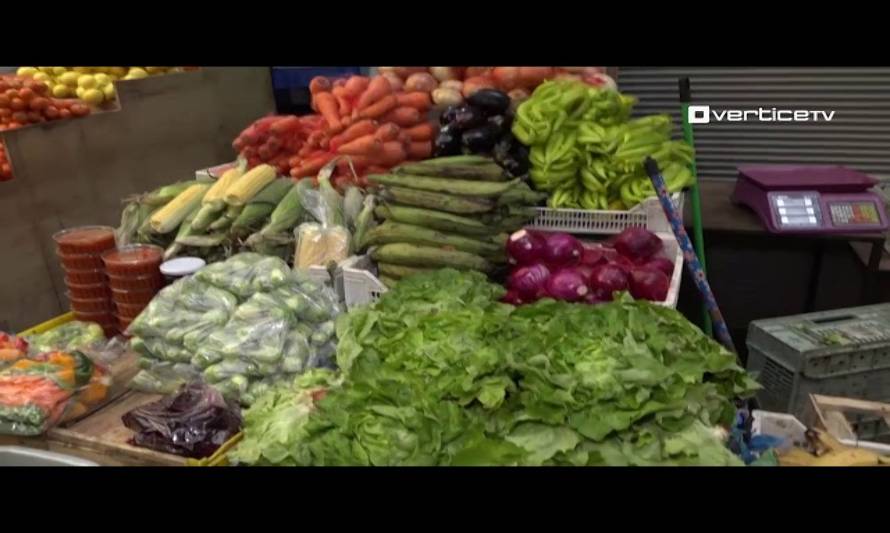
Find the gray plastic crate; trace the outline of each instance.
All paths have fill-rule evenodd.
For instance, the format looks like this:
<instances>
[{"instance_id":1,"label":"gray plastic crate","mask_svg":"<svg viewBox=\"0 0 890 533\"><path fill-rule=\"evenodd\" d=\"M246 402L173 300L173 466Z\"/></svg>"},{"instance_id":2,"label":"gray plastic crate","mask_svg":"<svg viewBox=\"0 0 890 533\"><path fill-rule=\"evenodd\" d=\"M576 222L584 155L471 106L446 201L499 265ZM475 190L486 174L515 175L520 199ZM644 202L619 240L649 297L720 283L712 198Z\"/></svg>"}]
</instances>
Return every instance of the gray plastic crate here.
<instances>
[{"instance_id":1,"label":"gray plastic crate","mask_svg":"<svg viewBox=\"0 0 890 533\"><path fill-rule=\"evenodd\" d=\"M749 351L747 369L754 374L764 388L757 394L762 409L803 416L809 403L809 393L878 401L890 401L890 303L755 321L750 324L747 342ZM880 436L888 430L869 420L856 421L861 427L860 438L871 438Z\"/></svg>"}]
</instances>

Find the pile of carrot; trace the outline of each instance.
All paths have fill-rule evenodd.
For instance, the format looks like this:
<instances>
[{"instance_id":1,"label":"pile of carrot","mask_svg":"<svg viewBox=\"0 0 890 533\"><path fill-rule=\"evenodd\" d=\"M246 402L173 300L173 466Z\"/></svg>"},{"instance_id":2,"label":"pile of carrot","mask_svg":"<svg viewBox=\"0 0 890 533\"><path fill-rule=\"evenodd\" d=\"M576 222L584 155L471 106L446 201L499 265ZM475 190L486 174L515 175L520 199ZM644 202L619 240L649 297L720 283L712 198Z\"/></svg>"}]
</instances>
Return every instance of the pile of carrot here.
<instances>
[{"instance_id":1,"label":"pile of carrot","mask_svg":"<svg viewBox=\"0 0 890 533\"><path fill-rule=\"evenodd\" d=\"M311 82L312 107L318 114L305 117L264 117L247 128L232 145L247 159L249 168L266 161L294 178L314 177L322 167L336 157L342 157L333 178L334 185L341 190L349 184L367 187L366 175L383 172L406 161L427 159L432 154L432 145L437 129L427 116L432 104L430 92L423 90L395 90L385 77L352 76L347 79L330 80L324 77L316 77ZM273 130L286 120L290 121L284 138L277 138Z\"/></svg>"}]
</instances>

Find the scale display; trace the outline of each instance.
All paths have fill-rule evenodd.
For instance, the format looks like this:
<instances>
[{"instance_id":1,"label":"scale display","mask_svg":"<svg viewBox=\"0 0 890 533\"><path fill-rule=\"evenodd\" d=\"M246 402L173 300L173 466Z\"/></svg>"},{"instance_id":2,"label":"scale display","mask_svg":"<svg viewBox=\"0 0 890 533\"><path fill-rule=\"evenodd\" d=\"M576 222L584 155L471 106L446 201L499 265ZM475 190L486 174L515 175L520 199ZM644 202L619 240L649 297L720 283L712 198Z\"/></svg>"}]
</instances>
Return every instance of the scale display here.
<instances>
[{"instance_id":1,"label":"scale display","mask_svg":"<svg viewBox=\"0 0 890 533\"><path fill-rule=\"evenodd\" d=\"M848 203L834 202L828 202L832 223L836 226L850 226L873 225L879 225L881 222L876 205L872 202L852 202Z\"/></svg>"},{"instance_id":2,"label":"scale display","mask_svg":"<svg viewBox=\"0 0 890 533\"><path fill-rule=\"evenodd\" d=\"M796 194L772 193L770 197L774 219L779 227L790 229L796 228L800 229L820 227L822 220L822 215L818 195L814 194Z\"/></svg>"}]
</instances>

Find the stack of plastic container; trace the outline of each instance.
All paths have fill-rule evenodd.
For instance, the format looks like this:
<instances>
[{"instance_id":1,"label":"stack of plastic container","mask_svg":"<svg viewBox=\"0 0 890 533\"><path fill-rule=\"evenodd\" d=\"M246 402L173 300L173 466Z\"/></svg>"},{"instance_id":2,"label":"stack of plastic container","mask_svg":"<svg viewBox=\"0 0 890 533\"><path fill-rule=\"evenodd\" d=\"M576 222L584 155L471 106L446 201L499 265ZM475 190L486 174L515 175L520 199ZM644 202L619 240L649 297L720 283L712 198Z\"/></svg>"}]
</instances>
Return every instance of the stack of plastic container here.
<instances>
[{"instance_id":1,"label":"stack of plastic container","mask_svg":"<svg viewBox=\"0 0 890 533\"><path fill-rule=\"evenodd\" d=\"M126 246L106 251L101 257L110 282L112 299L115 309L115 319L121 332L125 332L131 321L137 317L164 285L164 279L159 268L163 258L163 249L157 246L140 244Z\"/></svg>"},{"instance_id":2,"label":"stack of plastic container","mask_svg":"<svg viewBox=\"0 0 890 533\"><path fill-rule=\"evenodd\" d=\"M57 246L57 254L63 266L68 299L77 319L83 321L98 323L109 337L118 333L118 325L114 318L111 293L102 258L103 253L115 247L114 229L106 226L83 226L63 230L56 233L53 238Z\"/></svg>"}]
</instances>

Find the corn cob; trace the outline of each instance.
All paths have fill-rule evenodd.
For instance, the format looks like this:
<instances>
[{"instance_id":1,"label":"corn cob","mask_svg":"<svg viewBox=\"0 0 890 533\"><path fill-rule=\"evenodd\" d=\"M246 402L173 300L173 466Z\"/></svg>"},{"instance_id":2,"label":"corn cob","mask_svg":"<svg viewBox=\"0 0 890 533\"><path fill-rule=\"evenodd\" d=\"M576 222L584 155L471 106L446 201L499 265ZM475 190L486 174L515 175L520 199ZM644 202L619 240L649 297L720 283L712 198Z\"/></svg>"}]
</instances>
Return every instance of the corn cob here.
<instances>
[{"instance_id":1,"label":"corn cob","mask_svg":"<svg viewBox=\"0 0 890 533\"><path fill-rule=\"evenodd\" d=\"M224 198L226 193L231 187L235 183L243 176L244 172L239 168L234 168L225 172L211 187L205 195L202 201L202 206L192 223L193 229L197 232L203 232L214 222L218 219L226 205Z\"/></svg>"},{"instance_id":2,"label":"corn cob","mask_svg":"<svg viewBox=\"0 0 890 533\"><path fill-rule=\"evenodd\" d=\"M269 223L259 232L263 235L267 235L274 234L290 230L298 223L303 216L304 210L300 199L304 189L312 187L312 181L308 179L304 179L292 187L279 203L271 214Z\"/></svg>"},{"instance_id":3,"label":"corn cob","mask_svg":"<svg viewBox=\"0 0 890 533\"><path fill-rule=\"evenodd\" d=\"M266 164L261 164L246 173L227 190L224 197L226 203L231 206L241 206L246 204L252 200L255 196L275 179L276 175L276 171L274 167Z\"/></svg>"},{"instance_id":4,"label":"corn cob","mask_svg":"<svg viewBox=\"0 0 890 533\"><path fill-rule=\"evenodd\" d=\"M162 208L153 214L150 219L151 229L156 233L167 233L177 228L180 224L200 203L209 186L202 184L195 184L190 187L181 193L174 199Z\"/></svg>"}]
</instances>

